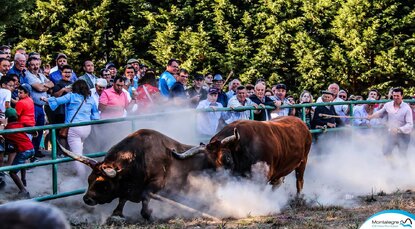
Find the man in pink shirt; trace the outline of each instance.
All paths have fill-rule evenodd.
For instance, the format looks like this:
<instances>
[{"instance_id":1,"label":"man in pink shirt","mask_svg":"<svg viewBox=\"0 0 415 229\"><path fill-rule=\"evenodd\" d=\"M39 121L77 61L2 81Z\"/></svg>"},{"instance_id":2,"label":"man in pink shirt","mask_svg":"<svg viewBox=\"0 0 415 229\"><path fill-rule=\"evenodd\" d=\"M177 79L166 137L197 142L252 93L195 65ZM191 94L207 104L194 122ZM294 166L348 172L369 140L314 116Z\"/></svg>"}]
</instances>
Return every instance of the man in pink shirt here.
<instances>
[{"instance_id":1,"label":"man in pink shirt","mask_svg":"<svg viewBox=\"0 0 415 229\"><path fill-rule=\"evenodd\" d=\"M129 105L128 97L124 91L123 93L123 88L125 84L124 78L120 77L116 77L114 80L113 86L103 91L99 99L99 109L101 112L101 118L103 119L114 118L118 118L123 117L124 111L128 109Z\"/></svg>"}]
</instances>

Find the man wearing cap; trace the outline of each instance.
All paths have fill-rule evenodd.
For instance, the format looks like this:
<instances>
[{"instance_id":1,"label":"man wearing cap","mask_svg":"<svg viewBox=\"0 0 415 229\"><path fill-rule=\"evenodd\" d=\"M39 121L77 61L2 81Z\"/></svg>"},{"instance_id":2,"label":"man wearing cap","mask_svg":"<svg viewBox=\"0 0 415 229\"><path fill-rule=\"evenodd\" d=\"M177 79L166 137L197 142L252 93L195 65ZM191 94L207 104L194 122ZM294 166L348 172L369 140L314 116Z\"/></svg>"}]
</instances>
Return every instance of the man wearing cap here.
<instances>
[{"instance_id":1,"label":"man wearing cap","mask_svg":"<svg viewBox=\"0 0 415 229\"><path fill-rule=\"evenodd\" d=\"M311 125L312 129L319 128L317 129L334 128L338 126L341 126L342 124L341 120L337 117L332 117L337 115L334 108L332 104L328 106L317 106L315 110L313 119L311 123ZM333 99L334 95L331 91L325 90L321 92L322 94L321 98L323 103L330 103Z\"/></svg>"},{"instance_id":2,"label":"man wearing cap","mask_svg":"<svg viewBox=\"0 0 415 229\"><path fill-rule=\"evenodd\" d=\"M287 89L286 85L282 83L280 83L272 87L272 89L271 89L274 95L271 99L275 100L274 104L278 109L277 109L275 113L277 113L278 116L286 116L291 115L290 108L284 108L282 109L278 108L278 107L282 105L289 105L290 103L286 97Z\"/></svg>"},{"instance_id":3,"label":"man wearing cap","mask_svg":"<svg viewBox=\"0 0 415 229\"><path fill-rule=\"evenodd\" d=\"M138 60L134 58L132 58L127 61L127 64L132 66L134 68L135 74L134 76L138 79L137 80L141 77L141 72L140 65Z\"/></svg>"},{"instance_id":4,"label":"man wearing cap","mask_svg":"<svg viewBox=\"0 0 415 229\"><path fill-rule=\"evenodd\" d=\"M94 65L92 61L90 60L86 60L84 63L83 70L84 68L85 74L81 76L80 76L78 80L85 80L89 88L89 89L93 89L95 86L97 79L97 78L94 74Z\"/></svg>"},{"instance_id":5,"label":"man wearing cap","mask_svg":"<svg viewBox=\"0 0 415 229\"><path fill-rule=\"evenodd\" d=\"M219 74L215 74L213 78L213 87L217 88L219 90L218 97L217 101L223 105L223 107L227 107L228 105L228 98L226 94L222 89L223 89L224 83L222 76Z\"/></svg>"},{"instance_id":6,"label":"man wearing cap","mask_svg":"<svg viewBox=\"0 0 415 229\"><path fill-rule=\"evenodd\" d=\"M117 77L117 69L114 63L110 62L106 64L106 69L108 69L110 73L111 79L115 79L113 78Z\"/></svg>"},{"instance_id":7,"label":"man wearing cap","mask_svg":"<svg viewBox=\"0 0 415 229\"><path fill-rule=\"evenodd\" d=\"M167 64L166 69L160 76L159 83L159 88L161 95L167 98L168 97L169 97L170 90L173 85L176 81L175 77L173 75L177 73L178 73L179 68L179 64L178 60L174 59L170 59Z\"/></svg>"},{"instance_id":8,"label":"man wearing cap","mask_svg":"<svg viewBox=\"0 0 415 229\"><path fill-rule=\"evenodd\" d=\"M193 107L197 107L200 101L205 100L207 97L207 92L203 87L203 83L204 79L203 75L199 74L195 74L194 80L193 82L193 86L187 90L187 92L189 96L192 108Z\"/></svg>"},{"instance_id":9,"label":"man wearing cap","mask_svg":"<svg viewBox=\"0 0 415 229\"><path fill-rule=\"evenodd\" d=\"M50 73L49 77L52 82L56 85L62 78L62 71L63 71L62 67L69 64L67 62L67 57L65 54L61 53L59 53L56 58L56 65L58 68L58 70ZM72 83L76 81L77 79L77 78L76 74L72 71L70 80Z\"/></svg>"},{"instance_id":10,"label":"man wearing cap","mask_svg":"<svg viewBox=\"0 0 415 229\"><path fill-rule=\"evenodd\" d=\"M91 95L97 104L99 104L99 98L102 93L107 87L107 80L106 80L102 78L98 78L97 80L94 88L90 89L91 93Z\"/></svg>"},{"instance_id":11,"label":"man wearing cap","mask_svg":"<svg viewBox=\"0 0 415 229\"><path fill-rule=\"evenodd\" d=\"M217 111L212 112L198 112L196 122L197 120L197 132L201 138L209 138L213 136L217 132L220 118L221 118L223 112ZM214 110L217 108L221 108L223 107L221 103L217 102L217 99L219 91L217 88L210 88L208 92L207 99L200 101L196 109L203 109L210 108Z\"/></svg>"}]
</instances>

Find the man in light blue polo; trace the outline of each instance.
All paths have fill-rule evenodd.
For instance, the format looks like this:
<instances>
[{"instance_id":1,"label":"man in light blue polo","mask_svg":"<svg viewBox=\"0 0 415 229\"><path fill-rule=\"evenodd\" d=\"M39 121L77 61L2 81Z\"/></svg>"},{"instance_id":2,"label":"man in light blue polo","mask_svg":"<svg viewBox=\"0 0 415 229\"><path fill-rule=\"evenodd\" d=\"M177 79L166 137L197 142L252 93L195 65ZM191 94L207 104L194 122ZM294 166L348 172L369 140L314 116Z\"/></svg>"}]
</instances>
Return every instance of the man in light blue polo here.
<instances>
[{"instance_id":1,"label":"man in light blue polo","mask_svg":"<svg viewBox=\"0 0 415 229\"><path fill-rule=\"evenodd\" d=\"M166 69L160 76L159 83L159 88L161 95L162 95L167 98L169 97L169 92L171 88L176 81L174 74L177 74L179 69L179 64L178 60L174 59L170 59L168 62Z\"/></svg>"}]
</instances>

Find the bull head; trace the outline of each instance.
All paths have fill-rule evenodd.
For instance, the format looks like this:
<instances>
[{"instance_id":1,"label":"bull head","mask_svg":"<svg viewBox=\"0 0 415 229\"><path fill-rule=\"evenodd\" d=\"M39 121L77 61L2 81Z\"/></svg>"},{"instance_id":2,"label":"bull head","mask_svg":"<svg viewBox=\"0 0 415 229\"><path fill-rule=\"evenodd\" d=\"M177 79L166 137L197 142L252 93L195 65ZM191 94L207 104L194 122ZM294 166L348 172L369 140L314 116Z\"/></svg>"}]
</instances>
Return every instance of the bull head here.
<instances>
[{"instance_id":1,"label":"bull head","mask_svg":"<svg viewBox=\"0 0 415 229\"><path fill-rule=\"evenodd\" d=\"M57 143L58 145L65 154L70 157L77 161L78 161L87 165L93 169L98 162L91 158L81 155L75 153L67 149L60 144L58 140Z\"/></svg>"},{"instance_id":2,"label":"bull head","mask_svg":"<svg viewBox=\"0 0 415 229\"><path fill-rule=\"evenodd\" d=\"M231 142L238 141L240 138L240 136L238 132L237 128L234 128L234 135L229 136L227 137L222 140L221 141L221 145L227 145L229 143L233 143Z\"/></svg>"}]
</instances>

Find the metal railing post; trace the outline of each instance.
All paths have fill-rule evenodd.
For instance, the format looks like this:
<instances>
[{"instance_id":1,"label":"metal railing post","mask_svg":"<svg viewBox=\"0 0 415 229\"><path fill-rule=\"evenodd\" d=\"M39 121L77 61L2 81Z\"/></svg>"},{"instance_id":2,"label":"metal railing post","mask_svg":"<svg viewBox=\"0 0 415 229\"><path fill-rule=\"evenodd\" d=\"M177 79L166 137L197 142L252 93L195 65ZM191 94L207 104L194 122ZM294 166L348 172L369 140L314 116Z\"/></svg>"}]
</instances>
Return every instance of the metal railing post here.
<instances>
[{"instance_id":1,"label":"metal railing post","mask_svg":"<svg viewBox=\"0 0 415 229\"><path fill-rule=\"evenodd\" d=\"M306 107L302 106L304 107L301 107L302 111L302 117L301 117L304 123L306 123Z\"/></svg>"},{"instance_id":2,"label":"metal railing post","mask_svg":"<svg viewBox=\"0 0 415 229\"><path fill-rule=\"evenodd\" d=\"M58 192L58 166L55 162L52 166L52 189L53 194L57 194ZM54 128L52 129L51 130L51 134L52 152L52 160L56 160L57 156L57 146L56 142L57 140L56 133L56 129Z\"/></svg>"}]
</instances>

